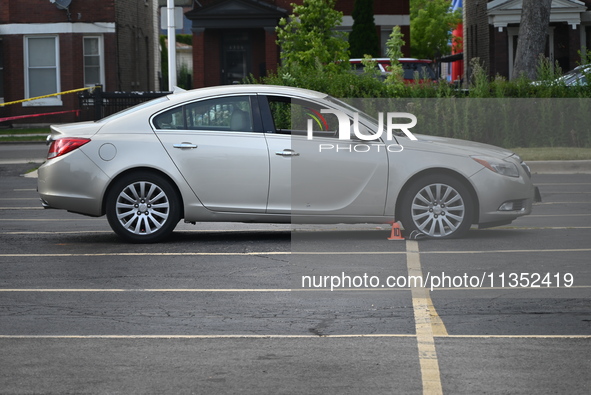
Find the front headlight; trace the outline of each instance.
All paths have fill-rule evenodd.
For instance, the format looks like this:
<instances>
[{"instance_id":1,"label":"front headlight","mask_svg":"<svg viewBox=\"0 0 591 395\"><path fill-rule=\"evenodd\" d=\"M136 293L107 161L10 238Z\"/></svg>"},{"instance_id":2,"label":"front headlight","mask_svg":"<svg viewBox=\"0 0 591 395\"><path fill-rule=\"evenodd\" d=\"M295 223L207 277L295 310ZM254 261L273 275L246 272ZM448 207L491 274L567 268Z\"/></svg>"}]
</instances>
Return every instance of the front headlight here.
<instances>
[{"instance_id":1,"label":"front headlight","mask_svg":"<svg viewBox=\"0 0 591 395\"><path fill-rule=\"evenodd\" d=\"M503 175L511 177L519 177L519 171L517 167L514 163L508 161L490 157L482 156L472 156L471 158L485 167L494 172Z\"/></svg>"}]
</instances>

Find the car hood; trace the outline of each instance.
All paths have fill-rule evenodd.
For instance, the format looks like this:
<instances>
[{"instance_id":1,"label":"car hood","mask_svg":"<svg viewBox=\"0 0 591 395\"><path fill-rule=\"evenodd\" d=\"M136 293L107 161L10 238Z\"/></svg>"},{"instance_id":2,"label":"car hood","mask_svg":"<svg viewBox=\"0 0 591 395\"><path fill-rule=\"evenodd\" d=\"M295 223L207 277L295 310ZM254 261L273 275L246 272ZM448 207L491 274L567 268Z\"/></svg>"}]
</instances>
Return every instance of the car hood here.
<instances>
[{"instance_id":1,"label":"car hood","mask_svg":"<svg viewBox=\"0 0 591 395\"><path fill-rule=\"evenodd\" d=\"M487 144L464 140L444 137L414 134L417 139L416 141L404 138L398 138L399 144L406 148L419 150L432 151L448 154L465 156L479 155L491 156L502 159L506 158L514 154L512 151L502 148Z\"/></svg>"}]
</instances>

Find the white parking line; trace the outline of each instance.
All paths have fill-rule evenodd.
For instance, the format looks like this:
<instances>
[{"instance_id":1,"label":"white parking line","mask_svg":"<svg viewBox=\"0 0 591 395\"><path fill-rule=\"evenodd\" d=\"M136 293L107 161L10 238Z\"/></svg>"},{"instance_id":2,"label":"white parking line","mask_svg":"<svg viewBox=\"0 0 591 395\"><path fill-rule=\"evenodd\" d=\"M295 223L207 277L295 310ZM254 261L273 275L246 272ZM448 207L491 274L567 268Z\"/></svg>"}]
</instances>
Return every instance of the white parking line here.
<instances>
[{"instance_id":1,"label":"white parking line","mask_svg":"<svg viewBox=\"0 0 591 395\"><path fill-rule=\"evenodd\" d=\"M305 252L289 251L260 251L256 252L220 252L216 253L196 252L185 252L181 253L169 252L143 252L121 253L116 252L96 253L8 253L0 254L0 257L81 257L104 256L255 256L278 255L402 255L408 253L405 251L309 251ZM434 251L423 251L420 253L424 255L443 254L477 254L522 253L554 253L577 252L591 252L591 248L582 248L580 249L545 249L529 250L525 249L511 250L497 250L467 251L463 250L445 251L440 250Z\"/></svg>"},{"instance_id":2,"label":"white parking line","mask_svg":"<svg viewBox=\"0 0 591 395\"><path fill-rule=\"evenodd\" d=\"M28 200L39 201L39 198L37 197L33 197L35 198L0 198L0 201L19 201Z\"/></svg>"},{"instance_id":3,"label":"white parking line","mask_svg":"<svg viewBox=\"0 0 591 395\"><path fill-rule=\"evenodd\" d=\"M38 164L42 164L47 159L41 158L33 158L29 159L4 159L0 160L0 165L4 165L23 164L32 164L30 165Z\"/></svg>"},{"instance_id":4,"label":"white parking line","mask_svg":"<svg viewBox=\"0 0 591 395\"><path fill-rule=\"evenodd\" d=\"M417 337L413 334L355 334L333 335L279 335L275 334L261 335L246 334L242 335L238 334L226 335L209 335L204 335L0 335L0 339L293 339L343 338L412 338Z\"/></svg>"},{"instance_id":5,"label":"white parking line","mask_svg":"<svg viewBox=\"0 0 591 395\"><path fill-rule=\"evenodd\" d=\"M591 185L591 183L537 183L534 185L539 186L568 186L566 185L572 186L587 185Z\"/></svg>"},{"instance_id":6,"label":"white parking line","mask_svg":"<svg viewBox=\"0 0 591 395\"><path fill-rule=\"evenodd\" d=\"M209 339L317 339L321 338L325 339L352 338L416 338L416 334L353 334L331 335L291 335L263 334L259 335L247 334L214 335L210 334L198 335L171 335L161 334L159 335L0 335L0 339L107 339ZM446 336L434 336L438 338L448 338L501 339L591 339L591 335L448 335Z\"/></svg>"},{"instance_id":7,"label":"white parking line","mask_svg":"<svg viewBox=\"0 0 591 395\"><path fill-rule=\"evenodd\" d=\"M585 202L539 202L535 204L538 205L563 205L580 204L585 204L587 205L591 202L587 201Z\"/></svg>"},{"instance_id":8,"label":"white parking line","mask_svg":"<svg viewBox=\"0 0 591 395\"><path fill-rule=\"evenodd\" d=\"M408 291L411 289L399 287L395 288L385 288L338 288L331 290L328 288L300 288L290 289L286 288L266 289L215 289L203 288L199 289L183 288L173 289L175 288L155 289L129 289L107 288L4 288L0 288L0 293L33 293L38 292L67 293L71 292L84 293L117 293L121 292L138 293L209 293L240 293L247 292L254 293L258 292L265 293L274 293L299 292L303 293L308 292L323 292L327 293L350 292L364 292L371 291L386 292Z\"/></svg>"},{"instance_id":9,"label":"white parking line","mask_svg":"<svg viewBox=\"0 0 591 395\"><path fill-rule=\"evenodd\" d=\"M591 216L591 214L587 213L583 213L579 214L532 214L527 216L527 218L538 217L576 217L587 216Z\"/></svg>"},{"instance_id":10,"label":"white parking line","mask_svg":"<svg viewBox=\"0 0 591 395\"><path fill-rule=\"evenodd\" d=\"M0 210L41 210L45 209L41 206L37 207L0 207Z\"/></svg>"},{"instance_id":11,"label":"white parking line","mask_svg":"<svg viewBox=\"0 0 591 395\"><path fill-rule=\"evenodd\" d=\"M329 288L292 288L248 289L244 288L232 289L196 288L163 288L142 289L106 288L0 288L0 293L15 293L19 292L26 293L44 292L63 293L75 292L82 293L117 293L121 292L138 293L236 293L250 292L253 293L259 292L263 293L308 292L343 293L341 292L389 292L408 291L414 289L409 287L399 287L367 288L336 288L332 290ZM533 290L591 289L591 285L575 285L568 287L508 287L446 287L434 288L433 292L440 291L479 291L483 290L490 291ZM431 321L435 335L443 335L447 332L432 303L430 296L423 298L429 310Z\"/></svg>"}]
</instances>

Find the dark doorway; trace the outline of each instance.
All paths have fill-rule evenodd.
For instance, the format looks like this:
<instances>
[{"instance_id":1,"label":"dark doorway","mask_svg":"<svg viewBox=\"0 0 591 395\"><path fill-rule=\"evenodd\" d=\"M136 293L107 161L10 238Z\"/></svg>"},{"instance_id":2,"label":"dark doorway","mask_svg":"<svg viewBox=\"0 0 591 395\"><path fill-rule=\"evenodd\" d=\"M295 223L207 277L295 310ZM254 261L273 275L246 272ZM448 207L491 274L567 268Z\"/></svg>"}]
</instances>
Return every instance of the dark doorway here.
<instances>
[{"instance_id":1,"label":"dark doorway","mask_svg":"<svg viewBox=\"0 0 591 395\"><path fill-rule=\"evenodd\" d=\"M221 60L221 84L230 84L239 83L251 73L250 60L250 56L251 52L250 47L249 33L242 31L227 31L223 33L222 41Z\"/></svg>"}]
</instances>

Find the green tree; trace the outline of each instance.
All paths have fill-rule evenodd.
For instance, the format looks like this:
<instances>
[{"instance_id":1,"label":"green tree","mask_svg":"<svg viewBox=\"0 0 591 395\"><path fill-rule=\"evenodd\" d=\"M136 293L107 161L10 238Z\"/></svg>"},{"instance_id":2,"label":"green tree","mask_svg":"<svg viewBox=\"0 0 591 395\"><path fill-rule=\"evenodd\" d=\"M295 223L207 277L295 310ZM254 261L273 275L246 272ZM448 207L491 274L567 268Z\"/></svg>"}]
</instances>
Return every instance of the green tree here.
<instances>
[{"instance_id":1,"label":"green tree","mask_svg":"<svg viewBox=\"0 0 591 395\"><path fill-rule=\"evenodd\" d=\"M524 0L522 3L522 13L518 41L514 66L514 78L518 78L523 74L530 79L536 79L539 55L544 53L544 49L546 42L546 32L549 25L552 0Z\"/></svg>"},{"instance_id":2,"label":"green tree","mask_svg":"<svg viewBox=\"0 0 591 395\"><path fill-rule=\"evenodd\" d=\"M451 50L449 43L451 36L451 31L456 25L462 21L462 17L460 9L450 13L451 0L410 0L410 22L411 56L419 58L432 59L438 56L449 54Z\"/></svg>"},{"instance_id":3,"label":"green tree","mask_svg":"<svg viewBox=\"0 0 591 395\"><path fill-rule=\"evenodd\" d=\"M390 73L386 80L386 82L396 85L403 85L403 70L398 59L403 56L402 47L406 43L403 39L403 35L399 26L395 26L392 31L386 43L386 52L391 61Z\"/></svg>"},{"instance_id":4,"label":"green tree","mask_svg":"<svg viewBox=\"0 0 591 395\"><path fill-rule=\"evenodd\" d=\"M349 63L348 42L344 33L333 29L341 24L343 14L334 9L336 0L304 0L301 5L293 4L293 13L288 20L282 17L277 28L278 42L282 50L281 55L283 69L289 72L295 69L308 70L321 68L336 69L349 69Z\"/></svg>"},{"instance_id":5,"label":"green tree","mask_svg":"<svg viewBox=\"0 0 591 395\"><path fill-rule=\"evenodd\" d=\"M354 20L351 32L349 36L350 52L352 58L361 58L365 55L370 55L373 57L378 57L380 53L379 40L374 20L373 9L373 0L355 0L352 16Z\"/></svg>"}]
</instances>

